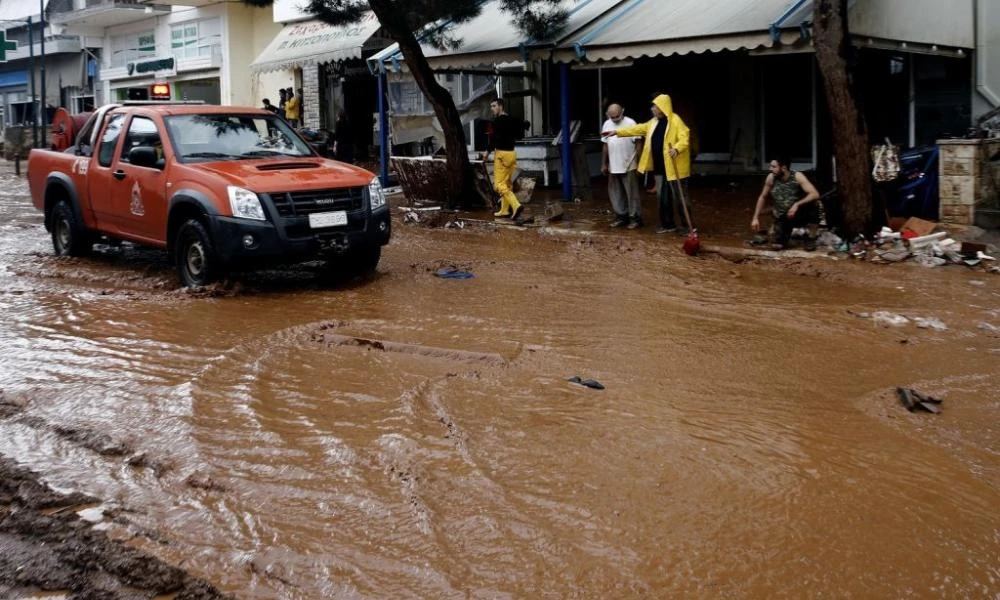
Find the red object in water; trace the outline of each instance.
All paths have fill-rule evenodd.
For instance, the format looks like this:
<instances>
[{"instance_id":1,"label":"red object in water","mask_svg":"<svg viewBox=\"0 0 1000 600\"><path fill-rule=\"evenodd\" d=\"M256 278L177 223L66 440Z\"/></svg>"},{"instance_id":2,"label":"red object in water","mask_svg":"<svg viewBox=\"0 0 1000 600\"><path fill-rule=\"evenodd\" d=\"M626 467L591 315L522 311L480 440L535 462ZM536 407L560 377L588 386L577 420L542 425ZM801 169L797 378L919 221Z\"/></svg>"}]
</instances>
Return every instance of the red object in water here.
<instances>
[{"instance_id":1,"label":"red object in water","mask_svg":"<svg viewBox=\"0 0 1000 600\"><path fill-rule=\"evenodd\" d=\"M700 241L696 231L692 229L682 245L682 248L685 253L690 256L696 256L700 248Z\"/></svg>"}]
</instances>

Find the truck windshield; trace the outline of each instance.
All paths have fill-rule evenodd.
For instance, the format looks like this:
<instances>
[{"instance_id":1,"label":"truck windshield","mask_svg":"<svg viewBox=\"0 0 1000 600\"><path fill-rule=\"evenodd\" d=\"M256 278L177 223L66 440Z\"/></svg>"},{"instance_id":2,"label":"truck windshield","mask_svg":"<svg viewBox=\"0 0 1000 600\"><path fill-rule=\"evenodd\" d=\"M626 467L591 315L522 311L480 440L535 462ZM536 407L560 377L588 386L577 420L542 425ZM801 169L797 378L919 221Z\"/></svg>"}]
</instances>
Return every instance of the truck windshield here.
<instances>
[{"instance_id":1,"label":"truck windshield","mask_svg":"<svg viewBox=\"0 0 1000 600\"><path fill-rule=\"evenodd\" d=\"M288 124L277 117L252 114L196 114L169 116L165 118L176 153L177 158L183 162L261 158L273 156L313 156L313 150L294 133Z\"/></svg>"}]
</instances>

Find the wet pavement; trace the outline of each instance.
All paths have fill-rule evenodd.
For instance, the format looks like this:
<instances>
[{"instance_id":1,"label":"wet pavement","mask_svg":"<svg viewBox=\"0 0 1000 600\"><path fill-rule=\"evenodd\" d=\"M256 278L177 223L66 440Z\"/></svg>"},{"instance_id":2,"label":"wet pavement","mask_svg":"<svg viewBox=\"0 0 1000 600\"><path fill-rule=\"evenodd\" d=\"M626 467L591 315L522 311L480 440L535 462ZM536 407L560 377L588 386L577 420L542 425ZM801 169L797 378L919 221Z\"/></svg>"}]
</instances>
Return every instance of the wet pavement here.
<instances>
[{"instance_id":1,"label":"wet pavement","mask_svg":"<svg viewBox=\"0 0 1000 600\"><path fill-rule=\"evenodd\" d=\"M716 255L692 259L681 254L678 239L622 232L580 237L526 231L397 227L375 278L345 285L328 284L315 264L245 275L205 292L180 291L164 252L122 246L83 259L56 258L22 180L0 173L0 389L19 410L0 413L0 454L41 475L53 488L101 499L106 532L239 598L265 598L1000 597L1000 276L968 271L815 259L733 262ZM942 415L907 413L893 394L899 384L944 397ZM885 326L857 315L877 311L940 319L948 329ZM476 274L472 280L440 279L433 272L451 266ZM599 380L607 389L596 390L567 382L572 375Z\"/></svg>"}]
</instances>

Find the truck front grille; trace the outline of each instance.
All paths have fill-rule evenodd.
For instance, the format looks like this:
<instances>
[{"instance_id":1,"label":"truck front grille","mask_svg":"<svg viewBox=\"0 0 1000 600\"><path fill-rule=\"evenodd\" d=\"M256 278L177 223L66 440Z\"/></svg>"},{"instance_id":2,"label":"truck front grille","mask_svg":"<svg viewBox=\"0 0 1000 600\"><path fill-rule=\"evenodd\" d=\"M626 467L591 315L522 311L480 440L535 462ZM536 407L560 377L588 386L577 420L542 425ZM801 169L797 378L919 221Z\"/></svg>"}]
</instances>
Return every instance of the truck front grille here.
<instances>
[{"instance_id":1,"label":"truck front grille","mask_svg":"<svg viewBox=\"0 0 1000 600\"><path fill-rule=\"evenodd\" d=\"M279 215L283 217L304 216L312 213L336 211L354 211L362 209L364 204L364 187L354 187L337 189L300 192L272 193L270 197Z\"/></svg>"}]
</instances>

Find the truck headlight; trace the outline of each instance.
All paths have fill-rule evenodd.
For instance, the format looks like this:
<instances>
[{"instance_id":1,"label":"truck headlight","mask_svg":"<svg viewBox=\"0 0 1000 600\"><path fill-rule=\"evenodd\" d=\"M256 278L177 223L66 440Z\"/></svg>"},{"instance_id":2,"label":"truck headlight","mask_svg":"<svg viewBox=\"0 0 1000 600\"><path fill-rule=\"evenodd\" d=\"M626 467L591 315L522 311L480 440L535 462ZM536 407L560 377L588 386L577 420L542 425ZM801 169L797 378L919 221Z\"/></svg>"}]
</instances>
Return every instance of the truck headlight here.
<instances>
[{"instance_id":1,"label":"truck headlight","mask_svg":"<svg viewBox=\"0 0 1000 600\"><path fill-rule=\"evenodd\" d=\"M229 200L233 216L235 217L258 220L267 220L259 198L257 194L249 190L235 186L227 186Z\"/></svg>"},{"instance_id":2,"label":"truck headlight","mask_svg":"<svg viewBox=\"0 0 1000 600\"><path fill-rule=\"evenodd\" d=\"M374 209L384 206L386 202L385 195L380 182L377 177L370 182L368 186L371 208Z\"/></svg>"}]
</instances>

